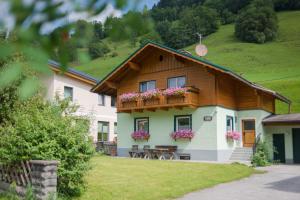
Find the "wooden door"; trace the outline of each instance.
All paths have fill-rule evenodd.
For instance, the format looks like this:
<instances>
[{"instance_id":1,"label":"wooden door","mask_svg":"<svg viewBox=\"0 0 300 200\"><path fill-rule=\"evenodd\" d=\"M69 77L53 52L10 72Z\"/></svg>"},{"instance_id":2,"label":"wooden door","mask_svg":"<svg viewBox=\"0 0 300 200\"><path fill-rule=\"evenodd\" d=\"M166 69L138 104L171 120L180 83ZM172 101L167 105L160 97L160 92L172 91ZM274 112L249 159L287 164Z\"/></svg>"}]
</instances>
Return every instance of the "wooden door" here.
<instances>
[{"instance_id":1,"label":"wooden door","mask_svg":"<svg viewBox=\"0 0 300 200\"><path fill-rule=\"evenodd\" d=\"M273 156L273 160L281 162L281 163L285 163L285 147L284 134L273 134L273 145L274 151Z\"/></svg>"},{"instance_id":2,"label":"wooden door","mask_svg":"<svg viewBox=\"0 0 300 200\"><path fill-rule=\"evenodd\" d=\"M249 120L242 120L242 124L243 140L243 146L246 147L252 147L255 143L255 120L253 119Z\"/></svg>"}]
</instances>

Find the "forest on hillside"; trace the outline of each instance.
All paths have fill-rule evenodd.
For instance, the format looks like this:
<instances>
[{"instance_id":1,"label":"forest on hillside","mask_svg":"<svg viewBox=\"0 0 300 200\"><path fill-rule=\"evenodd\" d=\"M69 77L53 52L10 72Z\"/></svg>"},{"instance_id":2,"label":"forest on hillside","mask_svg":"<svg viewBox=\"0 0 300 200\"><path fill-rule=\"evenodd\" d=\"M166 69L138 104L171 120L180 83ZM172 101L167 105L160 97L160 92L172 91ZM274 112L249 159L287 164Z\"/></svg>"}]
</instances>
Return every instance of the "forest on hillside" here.
<instances>
[{"instance_id":1,"label":"forest on hillside","mask_svg":"<svg viewBox=\"0 0 300 200\"><path fill-rule=\"evenodd\" d=\"M197 33L207 36L217 31L220 25L231 24L235 24L234 34L239 40L254 43L263 43L271 41L277 37L278 23L276 12L287 10L300 10L300 0L171 0L161 0L149 10L145 8L141 11L129 11L120 18L114 17L108 17L104 23L96 21L90 22L80 20L73 24L74 29L73 33L66 46L69 50L69 59L75 62L78 58L77 51L79 49L87 51L91 59L106 56L108 55L112 57L118 56L117 52L113 48L107 44L107 38L116 42L127 40L134 47L149 40L160 42L173 48L180 49L195 43L199 40Z\"/></svg>"}]
</instances>

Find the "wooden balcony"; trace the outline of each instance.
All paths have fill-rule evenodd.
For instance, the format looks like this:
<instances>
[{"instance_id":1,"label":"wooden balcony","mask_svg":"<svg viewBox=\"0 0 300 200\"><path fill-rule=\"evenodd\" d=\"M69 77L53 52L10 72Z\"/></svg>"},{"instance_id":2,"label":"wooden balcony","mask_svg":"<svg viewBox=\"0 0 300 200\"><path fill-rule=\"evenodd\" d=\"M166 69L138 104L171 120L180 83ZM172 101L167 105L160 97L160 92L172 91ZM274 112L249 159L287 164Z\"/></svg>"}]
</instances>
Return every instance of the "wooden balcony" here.
<instances>
[{"instance_id":1,"label":"wooden balcony","mask_svg":"<svg viewBox=\"0 0 300 200\"><path fill-rule=\"evenodd\" d=\"M152 99L148 100L143 100L140 98L136 101L128 102L124 102L122 103L118 97L118 102L117 111L120 112L131 112L156 111L157 109L166 110L173 108L180 109L184 107L189 107L194 108L198 107L199 91L200 90L194 87L186 87L187 89L187 93L183 96L173 96L169 97L162 95L161 95L157 98Z\"/></svg>"}]
</instances>

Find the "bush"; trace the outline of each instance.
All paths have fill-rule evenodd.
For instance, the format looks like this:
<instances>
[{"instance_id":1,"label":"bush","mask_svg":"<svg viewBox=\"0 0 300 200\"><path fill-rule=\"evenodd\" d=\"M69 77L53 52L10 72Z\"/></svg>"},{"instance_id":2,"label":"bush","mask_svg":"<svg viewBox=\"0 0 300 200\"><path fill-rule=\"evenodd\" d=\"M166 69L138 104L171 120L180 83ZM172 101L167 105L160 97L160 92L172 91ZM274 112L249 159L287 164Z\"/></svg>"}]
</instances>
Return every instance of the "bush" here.
<instances>
[{"instance_id":1,"label":"bush","mask_svg":"<svg viewBox=\"0 0 300 200\"><path fill-rule=\"evenodd\" d=\"M106 43L100 42L91 42L88 47L89 54L92 59L99 58L97 57L102 57L106 54L110 52L110 50Z\"/></svg>"},{"instance_id":2,"label":"bush","mask_svg":"<svg viewBox=\"0 0 300 200\"><path fill-rule=\"evenodd\" d=\"M269 152L268 146L266 142L261 142L261 141L257 144L255 154L253 156L251 160L252 164L254 167L261 166L267 166L269 163L269 158L268 160Z\"/></svg>"},{"instance_id":3,"label":"bush","mask_svg":"<svg viewBox=\"0 0 300 200\"><path fill-rule=\"evenodd\" d=\"M68 101L64 100L63 101L57 100L55 103L45 102L41 97L37 96L29 100L16 104L17 108L14 112L10 113L10 120L3 123L0 127L0 163L13 164L22 161L34 159L49 160L59 160L58 173L58 193L68 196L78 196L82 190L83 186L83 178L84 174L88 168L88 162L94 151L92 143L88 136L88 119L81 117L75 117L74 114L76 107L70 106Z\"/></svg>"},{"instance_id":4,"label":"bush","mask_svg":"<svg viewBox=\"0 0 300 200\"><path fill-rule=\"evenodd\" d=\"M276 14L273 8L273 3L268 0L254 0L251 4L241 11L239 15L235 24L235 33L236 37L242 40L247 42L260 43L264 43L271 40L275 39L277 33L278 25Z\"/></svg>"}]
</instances>

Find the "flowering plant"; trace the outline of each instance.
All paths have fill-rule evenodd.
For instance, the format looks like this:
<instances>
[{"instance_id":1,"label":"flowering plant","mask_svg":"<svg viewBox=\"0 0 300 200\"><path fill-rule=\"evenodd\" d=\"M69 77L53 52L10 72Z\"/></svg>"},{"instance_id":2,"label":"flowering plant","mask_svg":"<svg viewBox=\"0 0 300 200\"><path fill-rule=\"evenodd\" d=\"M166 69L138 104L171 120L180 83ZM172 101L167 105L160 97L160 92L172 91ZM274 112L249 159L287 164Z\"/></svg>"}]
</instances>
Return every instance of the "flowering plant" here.
<instances>
[{"instance_id":1,"label":"flowering plant","mask_svg":"<svg viewBox=\"0 0 300 200\"><path fill-rule=\"evenodd\" d=\"M179 139L189 139L191 140L194 136L194 134L192 130L190 129L182 129L184 130L179 130L172 133L171 132L171 136L174 140Z\"/></svg>"},{"instance_id":2,"label":"flowering plant","mask_svg":"<svg viewBox=\"0 0 300 200\"><path fill-rule=\"evenodd\" d=\"M161 93L162 92L158 89L152 89L154 90L149 90L140 94L141 98L144 100L146 100L159 97L159 96Z\"/></svg>"},{"instance_id":3,"label":"flowering plant","mask_svg":"<svg viewBox=\"0 0 300 200\"><path fill-rule=\"evenodd\" d=\"M133 93L125 93L121 95L120 96L120 100L123 104L125 102L136 101L138 99L139 95L140 94L136 93L132 92Z\"/></svg>"},{"instance_id":4,"label":"flowering plant","mask_svg":"<svg viewBox=\"0 0 300 200\"><path fill-rule=\"evenodd\" d=\"M229 131L228 133L227 131L226 137L227 139L234 140L239 140L241 136L241 134L239 132L235 131Z\"/></svg>"},{"instance_id":5,"label":"flowering plant","mask_svg":"<svg viewBox=\"0 0 300 200\"><path fill-rule=\"evenodd\" d=\"M137 131L134 131L131 135L131 137L135 140L148 140L150 137L150 135L147 131L141 130Z\"/></svg>"},{"instance_id":6,"label":"flowering plant","mask_svg":"<svg viewBox=\"0 0 300 200\"><path fill-rule=\"evenodd\" d=\"M185 88L181 88L178 87L174 88L169 88L163 91L162 94L166 96L184 96L187 91L187 89Z\"/></svg>"}]
</instances>

